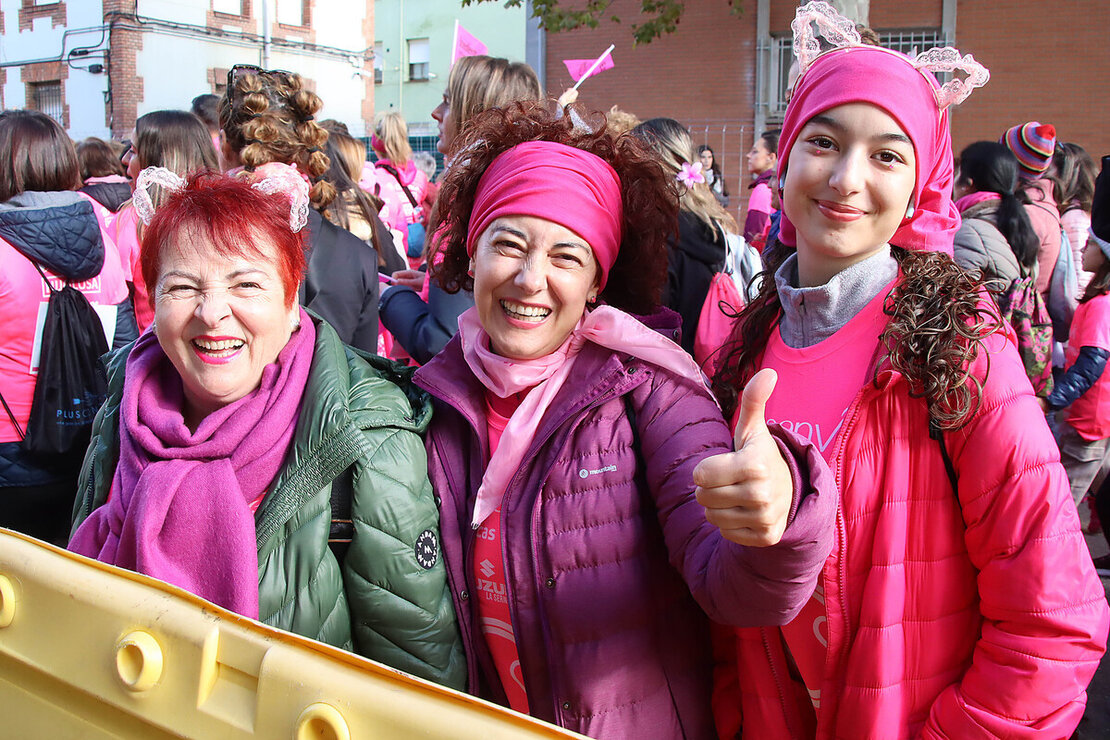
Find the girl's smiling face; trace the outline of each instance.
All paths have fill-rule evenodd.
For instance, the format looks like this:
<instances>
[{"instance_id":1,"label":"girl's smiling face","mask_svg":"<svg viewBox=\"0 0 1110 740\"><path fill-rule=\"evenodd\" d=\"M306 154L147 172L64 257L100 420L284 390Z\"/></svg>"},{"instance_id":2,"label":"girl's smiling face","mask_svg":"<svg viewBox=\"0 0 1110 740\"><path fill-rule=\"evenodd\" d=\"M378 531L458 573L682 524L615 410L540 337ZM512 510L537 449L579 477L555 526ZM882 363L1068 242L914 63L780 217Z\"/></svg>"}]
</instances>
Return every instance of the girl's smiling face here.
<instances>
[{"instance_id":1,"label":"girl's smiling face","mask_svg":"<svg viewBox=\"0 0 1110 740\"><path fill-rule=\"evenodd\" d=\"M843 269L876 253L894 234L906 216L915 185L915 153L912 141L898 123L882 109L868 103L851 103L834 107L815 116L805 124L790 151L782 197L783 209L796 229L799 276L803 287L822 285Z\"/></svg>"}]
</instances>

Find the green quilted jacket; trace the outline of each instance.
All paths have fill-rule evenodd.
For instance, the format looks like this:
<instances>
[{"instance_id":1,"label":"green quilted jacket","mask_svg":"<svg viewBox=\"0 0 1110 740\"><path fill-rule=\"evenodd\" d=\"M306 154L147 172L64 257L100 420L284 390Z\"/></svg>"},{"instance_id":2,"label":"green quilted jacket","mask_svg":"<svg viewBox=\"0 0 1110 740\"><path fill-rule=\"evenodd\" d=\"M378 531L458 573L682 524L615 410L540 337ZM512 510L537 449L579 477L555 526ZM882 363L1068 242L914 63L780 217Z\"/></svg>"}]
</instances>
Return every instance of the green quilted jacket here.
<instances>
[{"instance_id":1,"label":"green quilted jacket","mask_svg":"<svg viewBox=\"0 0 1110 740\"><path fill-rule=\"evenodd\" d=\"M466 686L466 668L439 544L438 511L428 479L425 450L421 437L433 412L428 396L410 384L411 370L346 347L328 324L317 320L314 355L292 446L279 474L256 512L260 619L267 624L347 649L406 672L461 690ZM110 396L94 421L92 440L84 462L74 514L73 530L97 507L106 502L119 453L118 421L128 346L107 356ZM352 542L340 563L329 547L332 484L337 480L351 491Z\"/></svg>"}]
</instances>

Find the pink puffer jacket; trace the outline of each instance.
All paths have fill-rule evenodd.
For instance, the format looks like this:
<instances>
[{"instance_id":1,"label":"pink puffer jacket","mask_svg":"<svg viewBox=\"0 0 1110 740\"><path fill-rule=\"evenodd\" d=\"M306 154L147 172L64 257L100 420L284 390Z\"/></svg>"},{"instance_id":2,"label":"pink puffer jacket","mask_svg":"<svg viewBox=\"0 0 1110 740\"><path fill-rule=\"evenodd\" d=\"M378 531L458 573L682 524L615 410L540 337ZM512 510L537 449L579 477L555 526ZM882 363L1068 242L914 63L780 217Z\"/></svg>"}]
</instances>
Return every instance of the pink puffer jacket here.
<instances>
[{"instance_id":1,"label":"pink puffer jacket","mask_svg":"<svg viewBox=\"0 0 1110 740\"><path fill-rule=\"evenodd\" d=\"M850 406L831 461L841 495L837 543L822 573L828 620L828 651L816 737L821 738L886 738L1067 737L1080 721L1086 701L1085 690L1105 649L1110 611L1085 544L1057 450L1012 344L999 334L989 338L990 360L981 406L967 427L943 435L958 479L958 500L946 471L938 442L930 438L925 403L909 397L906 379L891 370L880 372L878 387L867 385ZM739 668L739 698L734 676L719 675L715 703L722 736L734 737L742 717L745 738L793 738L806 736L805 691L796 692L778 629L746 629L730 634L736 644L719 646L724 661L734 648ZM981 358L975 372L981 378L987 363Z\"/></svg>"}]
</instances>

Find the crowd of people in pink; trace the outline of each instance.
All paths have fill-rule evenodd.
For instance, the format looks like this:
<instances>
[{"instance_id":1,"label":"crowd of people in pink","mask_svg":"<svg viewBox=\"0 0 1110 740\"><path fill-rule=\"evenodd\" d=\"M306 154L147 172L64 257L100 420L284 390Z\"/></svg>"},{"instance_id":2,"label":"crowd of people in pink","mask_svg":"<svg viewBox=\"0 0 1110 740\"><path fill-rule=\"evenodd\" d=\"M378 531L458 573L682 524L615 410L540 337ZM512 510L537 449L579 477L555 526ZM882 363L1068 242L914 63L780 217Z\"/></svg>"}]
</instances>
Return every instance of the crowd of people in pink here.
<instances>
[{"instance_id":1,"label":"crowd of people in pink","mask_svg":"<svg viewBox=\"0 0 1110 740\"><path fill-rule=\"evenodd\" d=\"M56 121L36 111L0 111L0 524L91 558L159 578L244 616L306 636L594 738L1069 738L1084 714L1087 688L1106 649L1110 612L1100 575L1110 576L1110 556L1093 559L1083 534L1110 530L1110 166L1033 120L954 152L949 111L990 80L985 66L949 47L911 57L883 48L824 3L799 6L794 28L795 77L781 128L762 132L746 155L751 188L731 194L714 153L678 122L548 99L530 66L482 55L457 60L436 111L443 171L428 152L413 151L402 115L379 115L367 145L338 121L316 119L323 102L296 73L239 64L228 73L226 93L139 117L128 142L71 141Z\"/></svg>"}]
</instances>

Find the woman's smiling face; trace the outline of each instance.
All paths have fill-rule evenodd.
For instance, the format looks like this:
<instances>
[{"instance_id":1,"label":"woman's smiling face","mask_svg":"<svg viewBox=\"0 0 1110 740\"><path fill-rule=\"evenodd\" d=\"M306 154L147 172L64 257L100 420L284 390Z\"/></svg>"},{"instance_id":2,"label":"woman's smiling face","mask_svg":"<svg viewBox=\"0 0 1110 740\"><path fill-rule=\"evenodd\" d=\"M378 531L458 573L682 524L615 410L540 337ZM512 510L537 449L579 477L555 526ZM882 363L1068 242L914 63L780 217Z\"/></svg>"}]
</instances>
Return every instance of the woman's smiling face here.
<instances>
[{"instance_id":1,"label":"woman's smiling face","mask_svg":"<svg viewBox=\"0 0 1110 740\"><path fill-rule=\"evenodd\" d=\"M259 386L263 369L275 360L289 340L299 311L295 301L289 301L277 267L277 247L259 234L253 246L262 254L259 258L220 255L212 244L194 234L184 233L163 247L155 292L155 332L161 346L182 379L185 399L185 419L193 427L214 410L243 398Z\"/></svg>"},{"instance_id":2,"label":"woman's smiling face","mask_svg":"<svg viewBox=\"0 0 1110 740\"><path fill-rule=\"evenodd\" d=\"M506 216L494 220L478 239L473 259L474 294L480 322L490 337L492 351L504 357L519 360L537 359L552 353L562 345L583 316L588 301L596 296L600 272L591 247L584 239L562 225L533 216Z\"/></svg>"},{"instance_id":3,"label":"woman's smiling face","mask_svg":"<svg viewBox=\"0 0 1110 740\"><path fill-rule=\"evenodd\" d=\"M915 184L916 166L914 147L908 135L890 115L872 104L854 103L837 106L809 119L790 150L782 196L783 209L796 230L799 272L802 286L822 285L841 270L874 254L892 237L905 218Z\"/></svg>"}]
</instances>

